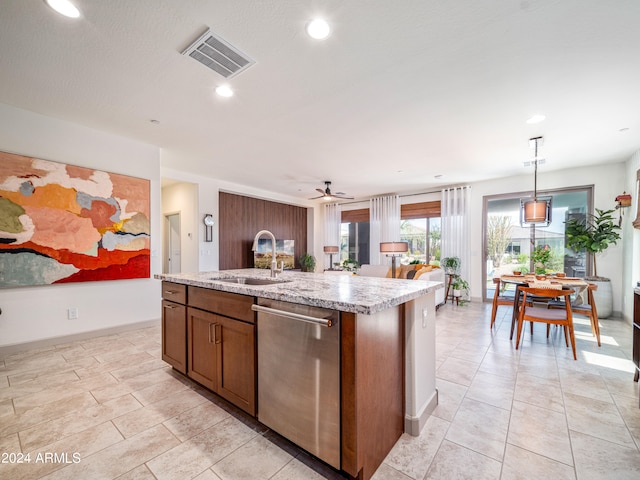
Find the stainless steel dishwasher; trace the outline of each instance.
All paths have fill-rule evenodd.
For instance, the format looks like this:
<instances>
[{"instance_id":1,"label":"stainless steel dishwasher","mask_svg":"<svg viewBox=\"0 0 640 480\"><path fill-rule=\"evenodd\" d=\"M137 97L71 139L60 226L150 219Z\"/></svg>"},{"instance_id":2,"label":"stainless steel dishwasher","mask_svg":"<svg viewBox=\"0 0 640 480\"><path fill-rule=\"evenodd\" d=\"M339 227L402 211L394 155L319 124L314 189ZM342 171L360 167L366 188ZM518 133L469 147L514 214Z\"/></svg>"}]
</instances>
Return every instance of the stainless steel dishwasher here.
<instances>
[{"instance_id":1,"label":"stainless steel dishwasher","mask_svg":"<svg viewBox=\"0 0 640 480\"><path fill-rule=\"evenodd\" d=\"M258 419L262 423L329 464L339 469L341 456L340 431L340 335L339 312L325 309L259 298L258 303L252 307L258 314L257 324L258 350Z\"/></svg>"}]
</instances>

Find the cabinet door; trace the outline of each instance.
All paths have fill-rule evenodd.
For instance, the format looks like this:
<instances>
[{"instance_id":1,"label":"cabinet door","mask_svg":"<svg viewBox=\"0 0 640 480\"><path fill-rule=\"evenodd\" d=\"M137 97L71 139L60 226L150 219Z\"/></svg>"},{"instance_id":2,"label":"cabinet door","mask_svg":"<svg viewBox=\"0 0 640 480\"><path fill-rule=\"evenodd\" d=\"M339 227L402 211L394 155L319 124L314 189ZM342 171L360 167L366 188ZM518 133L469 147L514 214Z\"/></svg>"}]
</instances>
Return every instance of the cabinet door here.
<instances>
[{"instance_id":1,"label":"cabinet door","mask_svg":"<svg viewBox=\"0 0 640 480\"><path fill-rule=\"evenodd\" d=\"M256 380L255 371L255 325L223 317L218 317L219 326L215 326L216 330L218 377L218 384L217 393L250 414L255 416L255 399L256 393L255 384Z\"/></svg>"},{"instance_id":2,"label":"cabinet door","mask_svg":"<svg viewBox=\"0 0 640 480\"><path fill-rule=\"evenodd\" d=\"M186 313L186 306L164 300L162 302L163 311L162 316L162 359L173 366L177 370L185 374L187 373L187 351L186 334L187 330Z\"/></svg>"},{"instance_id":3,"label":"cabinet door","mask_svg":"<svg viewBox=\"0 0 640 480\"><path fill-rule=\"evenodd\" d=\"M216 391L217 383L217 377L215 332L216 328L218 316L210 313L191 308L187 308L188 326L188 336L187 340L188 348L188 376L211 390Z\"/></svg>"}]
</instances>

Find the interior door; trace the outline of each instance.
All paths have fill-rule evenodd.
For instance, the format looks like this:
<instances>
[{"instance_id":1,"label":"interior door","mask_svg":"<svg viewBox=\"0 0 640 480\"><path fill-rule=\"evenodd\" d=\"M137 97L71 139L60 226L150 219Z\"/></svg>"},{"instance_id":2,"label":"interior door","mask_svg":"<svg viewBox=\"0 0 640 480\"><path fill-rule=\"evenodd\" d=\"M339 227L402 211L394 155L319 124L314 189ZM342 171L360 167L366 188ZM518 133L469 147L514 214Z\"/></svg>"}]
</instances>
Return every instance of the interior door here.
<instances>
[{"instance_id":1,"label":"interior door","mask_svg":"<svg viewBox=\"0 0 640 480\"><path fill-rule=\"evenodd\" d=\"M180 225L180 213L173 214L165 215L166 221L166 233L165 237L166 243L164 269L165 273L173 274L174 273L181 273L181 248Z\"/></svg>"}]
</instances>

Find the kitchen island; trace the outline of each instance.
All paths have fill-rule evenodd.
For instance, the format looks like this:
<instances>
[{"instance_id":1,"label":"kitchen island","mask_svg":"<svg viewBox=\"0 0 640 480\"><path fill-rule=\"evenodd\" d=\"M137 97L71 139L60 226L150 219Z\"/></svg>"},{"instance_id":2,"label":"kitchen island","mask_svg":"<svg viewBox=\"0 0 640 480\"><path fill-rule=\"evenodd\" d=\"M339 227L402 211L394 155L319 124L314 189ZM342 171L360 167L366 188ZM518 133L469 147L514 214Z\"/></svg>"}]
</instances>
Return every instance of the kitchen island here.
<instances>
[{"instance_id":1,"label":"kitchen island","mask_svg":"<svg viewBox=\"0 0 640 480\"><path fill-rule=\"evenodd\" d=\"M163 283L163 358L179 370L233 403L324 461L354 478L369 479L403 432L417 436L437 402L435 386L435 291L444 285L435 282L307 273L285 271L274 280L269 278L269 270L244 269L157 276ZM287 419L286 424L278 424L278 417ZM300 426L293 425L299 413Z\"/></svg>"}]
</instances>

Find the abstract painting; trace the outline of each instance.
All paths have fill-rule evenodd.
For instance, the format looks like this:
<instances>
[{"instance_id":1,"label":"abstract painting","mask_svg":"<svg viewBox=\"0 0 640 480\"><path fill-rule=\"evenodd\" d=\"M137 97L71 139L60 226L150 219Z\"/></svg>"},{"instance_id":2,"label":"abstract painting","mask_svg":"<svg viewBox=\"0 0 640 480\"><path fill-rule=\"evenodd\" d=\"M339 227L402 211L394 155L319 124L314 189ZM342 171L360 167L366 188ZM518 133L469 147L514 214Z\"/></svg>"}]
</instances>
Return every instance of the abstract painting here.
<instances>
[{"instance_id":1,"label":"abstract painting","mask_svg":"<svg viewBox=\"0 0 640 480\"><path fill-rule=\"evenodd\" d=\"M150 184L149 180L13 154L0 152L0 288L64 283L141 278L150 277Z\"/></svg>"}]
</instances>

